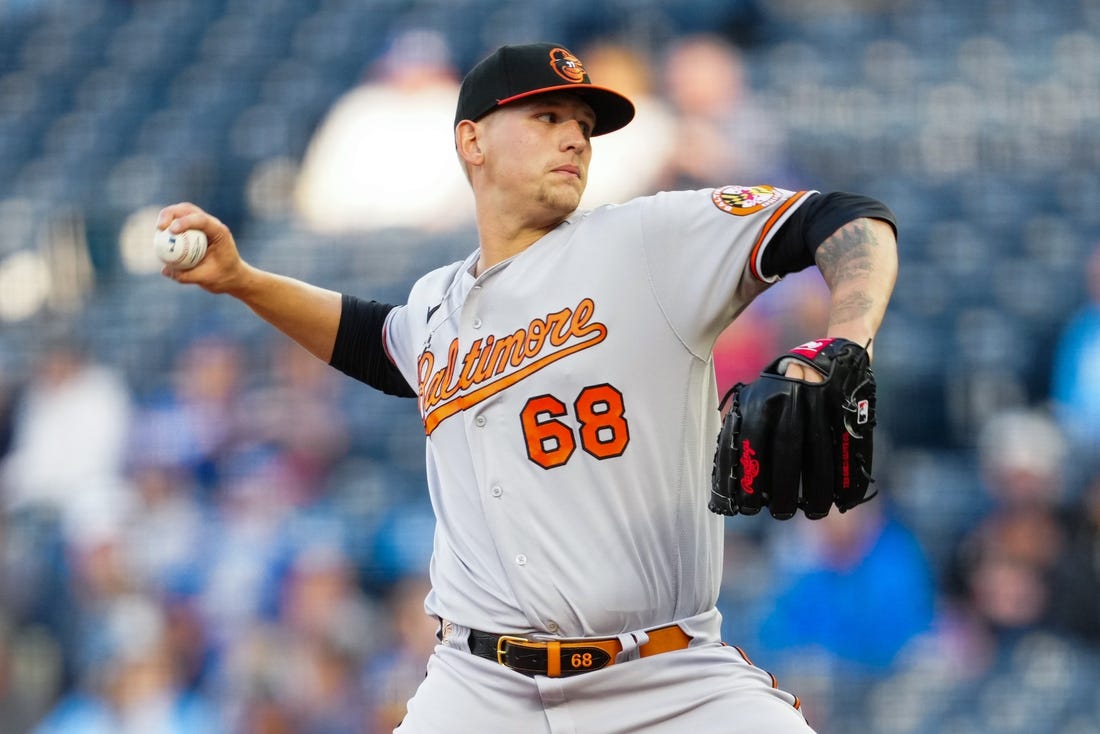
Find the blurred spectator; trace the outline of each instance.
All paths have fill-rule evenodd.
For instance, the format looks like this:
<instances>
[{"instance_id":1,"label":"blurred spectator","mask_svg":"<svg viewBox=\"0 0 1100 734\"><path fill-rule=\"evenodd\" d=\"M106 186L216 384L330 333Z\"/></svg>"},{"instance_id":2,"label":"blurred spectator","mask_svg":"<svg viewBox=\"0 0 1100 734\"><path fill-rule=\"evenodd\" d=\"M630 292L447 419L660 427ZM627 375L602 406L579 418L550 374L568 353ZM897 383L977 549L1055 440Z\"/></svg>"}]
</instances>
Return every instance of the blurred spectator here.
<instances>
[{"instance_id":1,"label":"blurred spectator","mask_svg":"<svg viewBox=\"0 0 1100 734\"><path fill-rule=\"evenodd\" d=\"M1071 732L1097 732L1095 682L1100 661L1095 647L1081 646L1078 639L1053 632L1050 622L1060 603L1075 608L1084 598L1087 606L1096 597L1095 587L1081 586L1076 600L1055 601L1045 575L1054 552L1043 548L1043 541L1062 542L1045 522L1035 523L1027 515L998 512L979 525L964 544L961 593L943 601L934 634L923 638L893 677L880 681L868 707L870 718L878 716L878 731ZM1026 693L1039 688L1047 692L1037 698Z\"/></svg>"},{"instance_id":2,"label":"blurred spectator","mask_svg":"<svg viewBox=\"0 0 1100 734\"><path fill-rule=\"evenodd\" d=\"M1026 514L1041 510L1055 511L1065 507L1069 499L1066 478L1069 445L1063 431L1048 412L1039 408L1009 408L988 415L978 437L978 454L980 478L995 508L1000 507L1007 511Z\"/></svg>"},{"instance_id":3,"label":"blurred spectator","mask_svg":"<svg viewBox=\"0 0 1100 734\"><path fill-rule=\"evenodd\" d=\"M288 663L293 660L291 640L280 626L257 621L239 634L225 652L216 681L216 696L229 730L241 734L297 734L298 729L289 694L295 672Z\"/></svg>"},{"instance_id":4,"label":"blurred spectator","mask_svg":"<svg viewBox=\"0 0 1100 734\"><path fill-rule=\"evenodd\" d=\"M142 587L166 594L185 592L193 588L205 534L206 511L199 503L195 484L183 467L156 461L153 455L136 457L130 472L138 497L134 520L124 529L123 539L126 549L128 571Z\"/></svg>"},{"instance_id":5,"label":"blurred spectator","mask_svg":"<svg viewBox=\"0 0 1100 734\"><path fill-rule=\"evenodd\" d=\"M1051 374L1051 395L1055 403L1058 416L1075 441L1080 444L1082 458L1096 467L1100 466L1096 457L1100 454L1100 244L1094 248L1087 264L1086 276L1089 301L1080 308L1061 332L1055 352Z\"/></svg>"},{"instance_id":6,"label":"blurred spectator","mask_svg":"<svg viewBox=\"0 0 1100 734\"><path fill-rule=\"evenodd\" d=\"M13 692L25 694L26 700L11 703L13 719L22 705L33 711L44 701L48 702L60 689L70 661L62 658L60 646L72 640L74 583L69 552L55 515L24 512L0 518L0 633L5 639L0 644L0 666L13 665L7 676L0 673ZM35 646L55 650L53 657ZM24 681L23 673L36 673ZM25 657L25 653L34 651L32 658Z\"/></svg>"},{"instance_id":7,"label":"blurred spectator","mask_svg":"<svg viewBox=\"0 0 1100 734\"><path fill-rule=\"evenodd\" d=\"M119 596L103 610L102 624L96 631L100 657L87 669L81 686L62 698L47 717L33 730L33 734L190 734L194 732L217 734L222 730L215 712L205 700L185 691L179 683L175 660L167 643L166 619L156 604L142 596Z\"/></svg>"},{"instance_id":8,"label":"blurred spectator","mask_svg":"<svg viewBox=\"0 0 1100 734\"><path fill-rule=\"evenodd\" d=\"M176 359L170 392L150 399L139 413L130 453L138 463L183 467L206 495L217 486L225 459L250 439L241 406L246 355L243 346L234 340L215 333L205 333L184 345Z\"/></svg>"},{"instance_id":9,"label":"blurred spectator","mask_svg":"<svg viewBox=\"0 0 1100 734\"><path fill-rule=\"evenodd\" d=\"M400 33L368 71L362 83L337 100L311 140L302 162L296 193L299 213L312 230L329 233L401 227L431 230L449 229L473 220L473 199L454 151L453 120L460 75L451 58L451 52L443 35L425 30Z\"/></svg>"},{"instance_id":10,"label":"blurred spectator","mask_svg":"<svg viewBox=\"0 0 1100 734\"><path fill-rule=\"evenodd\" d=\"M40 627L18 627L2 611L4 605L0 604L0 734L25 734L53 705L61 685L61 654L57 641Z\"/></svg>"},{"instance_id":11,"label":"blurred spectator","mask_svg":"<svg viewBox=\"0 0 1100 734\"><path fill-rule=\"evenodd\" d=\"M132 493L124 477L125 454L132 409L130 393L121 373L94 361L74 337L67 335L55 339L44 349L15 409L10 452L0 465L0 508L6 513L31 512L57 513L66 539L71 542L93 541L98 535L113 533L132 505Z\"/></svg>"},{"instance_id":12,"label":"blurred spectator","mask_svg":"<svg viewBox=\"0 0 1100 734\"><path fill-rule=\"evenodd\" d=\"M798 521L791 536L779 536L787 548L778 554L787 560L776 567L775 576L779 581L774 597L763 601L766 610L760 626L759 641L768 658L797 669L799 658L808 653L825 654L852 675L885 672L912 641L932 628L935 600L935 578L917 538L887 510L885 498L878 498L846 513L835 512L817 521Z\"/></svg>"},{"instance_id":13,"label":"blurred spectator","mask_svg":"<svg viewBox=\"0 0 1100 734\"><path fill-rule=\"evenodd\" d=\"M289 630L303 639L325 642L334 647L345 648L350 655L360 658L371 651L370 628L376 622L374 610L358 586L355 568L344 551L330 541L317 539L299 551L283 581L280 603L280 619Z\"/></svg>"},{"instance_id":14,"label":"blurred spectator","mask_svg":"<svg viewBox=\"0 0 1100 734\"><path fill-rule=\"evenodd\" d=\"M276 332L267 344L272 352L267 362L270 366L270 374L259 386L246 392L241 402L248 432L255 440L278 449L289 473L300 494L298 501L305 504L317 498L317 494L322 491L334 466L346 453L349 443L347 420L341 409L343 377L290 339Z\"/></svg>"},{"instance_id":15,"label":"blurred spectator","mask_svg":"<svg viewBox=\"0 0 1100 734\"><path fill-rule=\"evenodd\" d=\"M381 517L371 539L371 553L370 566L365 570L364 581L372 588L383 590L405 577L421 573L429 566L433 549L435 518L427 498L423 496L403 502L395 503L385 511Z\"/></svg>"},{"instance_id":16,"label":"blurred spectator","mask_svg":"<svg viewBox=\"0 0 1100 734\"><path fill-rule=\"evenodd\" d=\"M372 718L366 730L367 734L388 734L400 723L406 712L407 703L425 676L427 663L436 645L439 622L425 613L424 601L430 587L426 577L419 575L410 575L398 581L390 588L387 598L388 635L384 636L381 650L371 661L365 672L364 681L365 692L372 708Z\"/></svg>"},{"instance_id":17,"label":"blurred spectator","mask_svg":"<svg viewBox=\"0 0 1100 734\"><path fill-rule=\"evenodd\" d=\"M293 686L287 692L299 734L339 734L363 730L368 716L366 704L359 688L359 675L366 655L372 651L375 643L371 633L378 627L374 609L357 587L353 566L343 552L330 545L319 544L306 549L297 557L283 588L281 622L294 640Z\"/></svg>"},{"instance_id":18,"label":"blurred spectator","mask_svg":"<svg viewBox=\"0 0 1100 734\"><path fill-rule=\"evenodd\" d=\"M1079 636L1097 635L1097 620L1089 613L1100 590L1087 576L1089 563L1077 555L1090 544L1090 519L1076 509L1076 502L1067 489L1066 474L1069 445L1064 433L1047 411L1035 408L1014 408L990 415L978 438L979 475L991 503L977 524L965 535L959 546L957 576L964 606L962 630L969 630L970 641L963 644L976 658L991 657L1027 632L1043 629Z\"/></svg>"},{"instance_id":19,"label":"blurred spectator","mask_svg":"<svg viewBox=\"0 0 1100 734\"><path fill-rule=\"evenodd\" d=\"M1021 633L1037 629L1046 620L1051 607L1051 590L1047 578L1055 562L1065 551L1065 536L1048 515L1030 516L999 512L987 518L968 538L963 549L967 598L984 634L992 636L988 643L993 646L1010 642Z\"/></svg>"},{"instance_id":20,"label":"blurred spectator","mask_svg":"<svg viewBox=\"0 0 1100 734\"><path fill-rule=\"evenodd\" d=\"M979 524L963 543L960 554L961 590L944 600L935 635L914 661L914 670L939 681L940 700L927 701L929 711L967 705L983 692L1007 687L1016 691L1027 674L1027 650L1051 631L1051 612L1056 607L1048 577L1053 561L1065 552L1064 537L1045 515L1034 516L998 511ZM1055 728L1042 729L1023 727L1021 731L1061 731ZM1043 705L1055 712L1056 697ZM994 731L983 727L978 731Z\"/></svg>"},{"instance_id":21,"label":"blurred spectator","mask_svg":"<svg viewBox=\"0 0 1100 734\"><path fill-rule=\"evenodd\" d=\"M366 700L359 689L359 676L366 658L376 645L375 629L382 625L375 607L358 588L352 566L342 551L322 541L303 549L293 560L281 584L277 612L267 621L256 620L229 641L225 654L220 685L234 731L262 734L284 732L299 734L339 734L366 731L368 716Z\"/></svg>"},{"instance_id":22,"label":"blurred spectator","mask_svg":"<svg viewBox=\"0 0 1100 734\"><path fill-rule=\"evenodd\" d=\"M1057 599L1053 617L1056 628L1077 635L1091 643L1100 653L1100 470L1093 473L1069 516L1066 552L1060 561L1066 565L1058 570L1058 578L1063 582L1058 586L1066 598Z\"/></svg>"},{"instance_id":23,"label":"blurred spectator","mask_svg":"<svg viewBox=\"0 0 1100 734\"><path fill-rule=\"evenodd\" d=\"M69 333L48 334L33 371L17 401L12 426L11 450L0 466L0 534L4 588L0 596L0 613L10 613L17 640L29 629L38 629L50 645L60 645L68 654L57 659L50 688L59 686L73 664L71 653L78 619L75 608L81 560L101 547L114 543L134 509L133 489L124 476L125 446L131 418L131 398L121 374L93 360Z\"/></svg>"},{"instance_id":24,"label":"blurred spectator","mask_svg":"<svg viewBox=\"0 0 1100 734\"><path fill-rule=\"evenodd\" d=\"M738 49L718 35L699 34L677 38L668 50L664 64L664 91L676 117L676 154L671 159L662 188L700 188L728 184L768 184L793 188L794 182L784 159L785 140L783 130L750 87L743 59Z\"/></svg>"},{"instance_id":25,"label":"blurred spectator","mask_svg":"<svg viewBox=\"0 0 1100 734\"><path fill-rule=\"evenodd\" d=\"M205 529L197 601L213 645L219 649L224 649L272 610L278 594L279 576L295 522L293 497L295 493L284 477L285 471L281 456L267 447L240 452L227 461Z\"/></svg>"},{"instance_id":26,"label":"blurred spectator","mask_svg":"<svg viewBox=\"0 0 1100 734\"><path fill-rule=\"evenodd\" d=\"M157 596L166 621L166 644L169 654L174 661L177 679L182 690L208 696L209 680L216 660L215 653L194 596L177 592Z\"/></svg>"},{"instance_id":27,"label":"blurred spectator","mask_svg":"<svg viewBox=\"0 0 1100 734\"><path fill-rule=\"evenodd\" d=\"M630 125L612 135L593 140L593 157L598 163L590 168L588 181L580 208L593 208L602 204L623 202L635 197L654 193L674 154L678 150L673 116L666 101L656 94L653 58L629 45L612 41L599 41L583 50L580 55L590 76L595 84L617 90L626 95L635 105L635 116Z\"/></svg>"},{"instance_id":28,"label":"blurred spectator","mask_svg":"<svg viewBox=\"0 0 1100 734\"><path fill-rule=\"evenodd\" d=\"M1043 602L1033 623L1066 634L1100 642L1100 559L1095 551L1100 543L1097 473L1091 475L1082 492L1074 492L1069 482L1075 463L1067 434L1045 409L1011 410L991 417L979 443L983 479L996 504L988 520L975 531L992 535L986 545L993 545L1016 564L1029 570Z\"/></svg>"}]
</instances>

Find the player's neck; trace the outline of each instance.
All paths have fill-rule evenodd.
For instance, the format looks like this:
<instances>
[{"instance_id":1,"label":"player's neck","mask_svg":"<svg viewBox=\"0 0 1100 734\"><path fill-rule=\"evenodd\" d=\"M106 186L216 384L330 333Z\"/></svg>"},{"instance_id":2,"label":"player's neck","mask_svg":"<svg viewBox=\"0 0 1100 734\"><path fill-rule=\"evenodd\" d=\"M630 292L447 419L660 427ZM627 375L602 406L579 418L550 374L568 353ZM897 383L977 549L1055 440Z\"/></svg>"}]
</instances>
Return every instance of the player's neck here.
<instances>
[{"instance_id":1,"label":"player's neck","mask_svg":"<svg viewBox=\"0 0 1100 734\"><path fill-rule=\"evenodd\" d=\"M501 238L488 237L483 233L480 238L480 252L475 275L480 275L490 268L520 253L542 237L550 230L549 229L536 231L532 230L515 237Z\"/></svg>"},{"instance_id":2,"label":"player's neck","mask_svg":"<svg viewBox=\"0 0 1100 734\"><path fill-rule=\"evenodd\" d=\"M519 220L506 216L479 217L478 224L480 254L475 274L479 275L497 264L522 252L558 226L566 217L560 217L534 222Z\"/></svg>"}]
</instances>

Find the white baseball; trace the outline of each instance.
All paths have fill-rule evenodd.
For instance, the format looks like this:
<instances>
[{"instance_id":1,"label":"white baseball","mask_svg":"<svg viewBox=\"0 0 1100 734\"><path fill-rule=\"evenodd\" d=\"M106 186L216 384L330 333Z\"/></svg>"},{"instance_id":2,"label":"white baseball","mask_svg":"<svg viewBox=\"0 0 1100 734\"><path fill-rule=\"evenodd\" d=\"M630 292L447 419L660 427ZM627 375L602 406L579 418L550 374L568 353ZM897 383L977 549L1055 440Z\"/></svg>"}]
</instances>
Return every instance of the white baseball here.
<instances>
[{"instance_id":1,"label":"white baseball","mask_svg":"<svg viewBox=\"0 0 1100 734\"><path fill-rule=\"evenodd\" d=\"M207 237L203 231L194 229L175 234L167 229L157 231L154 237L154 246L157 257L163 262L172 268L178 270L187 270L196 266L206 254L208 243Z\"/></svg>"}]
</instances>

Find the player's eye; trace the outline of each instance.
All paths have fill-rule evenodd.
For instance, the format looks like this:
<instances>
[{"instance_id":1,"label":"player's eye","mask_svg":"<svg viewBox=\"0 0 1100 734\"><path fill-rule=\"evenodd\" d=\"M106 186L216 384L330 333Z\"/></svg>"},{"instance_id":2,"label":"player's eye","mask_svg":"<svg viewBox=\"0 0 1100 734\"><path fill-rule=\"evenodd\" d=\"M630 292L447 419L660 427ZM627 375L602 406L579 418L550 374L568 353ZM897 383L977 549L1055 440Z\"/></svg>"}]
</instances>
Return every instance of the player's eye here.
<instances>
[{"instance_id":1,"label":"player's eye","mask_svg":"<svg viewBox=\"0 0 1100 734\"><path fill-rule=\"evenodd\" d=\"M536 115L536 119L545 122L552 124L558 122L558 117L556 113L552 112L543 112Z\"/></svg>"}]
</instances>

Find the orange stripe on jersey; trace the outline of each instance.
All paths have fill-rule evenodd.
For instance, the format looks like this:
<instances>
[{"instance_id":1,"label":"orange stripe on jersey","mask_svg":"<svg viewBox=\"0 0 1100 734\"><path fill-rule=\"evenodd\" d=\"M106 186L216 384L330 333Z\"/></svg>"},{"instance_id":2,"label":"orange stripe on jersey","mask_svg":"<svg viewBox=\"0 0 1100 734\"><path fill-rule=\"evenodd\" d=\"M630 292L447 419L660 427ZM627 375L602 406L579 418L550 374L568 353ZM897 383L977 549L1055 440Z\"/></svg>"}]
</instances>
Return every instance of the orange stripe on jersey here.
<instances>
[{"instance_id":1,"label":"orange stripe on jersey","mask_svg":"<svg viewBox=\"0 0 1100 734\"><path fill-rule=\"evenodd\" d=\"M808 193L807 191L798 191L778 207L766 221L751 250L749 261L750 273L758 280L766 282L766 278L759 271L757 267L757 260L761 249L775 225L784 215L788 211Z\"/></svg>"},{"instance_id":2,"label":"orange stripe on jersey","mask_svg":"<svg viewBox=\"0 0 1100 734\"><path fill-rule=\"evenodd\" d=\"M601 323L599 327L588 341L575 343L532 362L520 369L494 381L488 383L473 391L452 399L441 404L424 417L425 433L429 436L442 421L483 401L503 390L525 379L539 370L565 357L596 345L606 338L607 330Z\"/></svg>"},{"instance_id":3,"label":"orange stripe on jersey","mask_svg":"<svg viewBox=\"0 0 1100 734\"><path fill-rule=\"evenodd\" d=\"M460 357L460 341L454 338L448 347L446 362L436 370L436 355L427 349L423 352L418 361L419 402L427 435L431 434L441 421L486 399L556 361L602 342L607 337L607 326L594 320L595 304L591 298L583 298L574 308L567 307L532 320L527 326L505 336L491 336L475 340Z\"/></svg>"}]
</instances>

